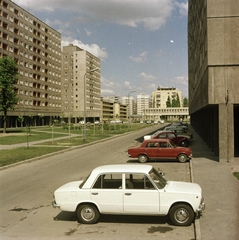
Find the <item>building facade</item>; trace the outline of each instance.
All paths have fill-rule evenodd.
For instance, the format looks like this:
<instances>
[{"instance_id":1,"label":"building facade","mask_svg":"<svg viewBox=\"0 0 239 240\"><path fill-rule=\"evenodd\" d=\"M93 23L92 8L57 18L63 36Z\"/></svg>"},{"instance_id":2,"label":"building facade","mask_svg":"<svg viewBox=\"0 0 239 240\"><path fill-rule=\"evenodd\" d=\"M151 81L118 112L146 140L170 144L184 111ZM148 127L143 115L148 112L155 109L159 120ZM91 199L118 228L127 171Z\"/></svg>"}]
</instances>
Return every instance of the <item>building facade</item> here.
<instances>
[{"instance_id":1,"label":"building facade","mask_svg":"<svg viewBox=\"0 0 239 240\"><path fill-rule=\"evenodd\" d=\"M133 115L135 115L136 111L136 107L134 97L132 96L125 96L121 98L121 100L122 104L127 106L127 118L129 118Z\"/></svg>"},{"instance_id":2,"label":"building facade","mask_svg":"<svg viewBox=\"0 0 239 240\"><path fill-rule=\"evenodd\" d=\"M117 120L124 121L127 119L127 105L121 104L120 102L116 101L109 101L102 99L101 102L101 111L102 109L101 116L101 121L105 122L109 122Z\"/></svg>"},{"instance_id":3,"label":"building facade","mask_svg":"<svg viewBox=\"0 0 239 240\"><path fill-rule=\"evenodd\" d=\"M141 95L137 95L137 115L139 116L143 116L144 114L144 110L150 108L150 96L145 94L139 94Z\"/></svg>"},{"instance_id":4,"label":"building facade","mask_svg":"<svg viewBox=\"0 0 239 240\"><path fill-rule=\"evenodd\" d=\"M175 88L161 87L159 86L156 90L152 92L152 107L155 108L166 108L167 106L167 101L169 100L172 105L172 102L177 100L178 99L180 103L180 107L182 107L182 96L181 91Z\"/></svg>"},{"instance_id":5,"label":"building facade","mask_svg":"<svg viewBox=\"0 0 239 240\"><path fill-rule=\"evenodd\" d=\"M189 97L189 111L191 118L191 124L214 153L219 157L219 161L233 161L235 156L238 156L239 142L239 56L239 7L238 0L189 0L188 15L188 55Z\"/></svg>"},{"instance_id":6,"label":"building facade","mask_svg":"<svg viewBox=\"0 0 239 240\"><path fill-rule=\"evenodd\" d=\"M100 80L100 60L96 57L90 53L72 44L68 46L63 46L62 59L62 117L68 119L75 123L84 118L84 108L86 107L86 121L93 122L100 119L101 113ZM84 106L86 100L86 106Z\"/></svg>"},{"instance_id":7,"label":"building facade","mask_svg":"<svg viewBox=\"0 0 239 240\"><path fill-rule=\"evenodd\" d=\"M0 0L0 57L6 56L14 58L17 64L19 72L18 83L15 85L18 90L18 103L14 111L8 111L8 118L7 127L14 127L21 124L17 121L19 116L24 117L23 125L33 124L34 125L51 124L53 119L58 119L61 112L61 34L11 1L9 0ZM0 127L2 127L2 122L0 119Z\"/></svg>"}]
</instances>

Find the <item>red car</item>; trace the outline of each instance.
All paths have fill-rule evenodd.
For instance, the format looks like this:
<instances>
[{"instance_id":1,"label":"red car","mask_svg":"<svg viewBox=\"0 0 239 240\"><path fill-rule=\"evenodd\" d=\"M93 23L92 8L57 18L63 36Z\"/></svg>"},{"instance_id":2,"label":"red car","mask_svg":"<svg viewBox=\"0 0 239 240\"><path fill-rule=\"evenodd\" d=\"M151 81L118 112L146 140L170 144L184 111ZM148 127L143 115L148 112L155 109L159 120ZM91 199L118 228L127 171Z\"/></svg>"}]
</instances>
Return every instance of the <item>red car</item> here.
<instances>
[{"instance_id":1,"label":"red car","mask_svg":"<svg viewBox=\"0 0 239 240\"><path fill-rule=\"evenodd\" d=\"M158 138L163 139L169 139L175 144L178 146L188 147L190 143L190 142L186 137L178 136L173 132L169 131L162 131L164 132L159 132L157 135L153 136L153 139L160 139Z\"/></svg>"},{"instance_id":2,"label":"red car","mask_svg":"<svg viewBox=\"0 0 239 240\"><path fill-rule=\"evenodd\" d=\"M167 139L148 139L150 140L145 140L141 145L140 147L132 147L128 149L128 156L134 158L138 158L139 163L144 163L148 161L150 159L175 159L183 163L191 159L192 155L192 151L191 148L185 147L179 147L174 144L171 140Z\"/></svg>"}]
</instances>

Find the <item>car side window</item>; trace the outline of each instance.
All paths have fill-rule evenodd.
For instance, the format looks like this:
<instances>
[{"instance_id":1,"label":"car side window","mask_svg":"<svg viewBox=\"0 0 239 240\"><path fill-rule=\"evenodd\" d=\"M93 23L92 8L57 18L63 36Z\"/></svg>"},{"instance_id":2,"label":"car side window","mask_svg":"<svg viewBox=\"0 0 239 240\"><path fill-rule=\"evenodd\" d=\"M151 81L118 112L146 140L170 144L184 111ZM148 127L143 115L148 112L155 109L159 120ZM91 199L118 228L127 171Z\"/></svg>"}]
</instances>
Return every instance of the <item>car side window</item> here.
<instances>
[{"instance_id":1,"label":"car side window","mask_svg":"<svg viewBox=\"0 0 239 240\"><path fill-rule=\"evenodd\" d=\"M160 133L159 138L166 138L166 133L165 134L161 134Z\"/></svg>"},{"instance_id":2,"label":"car side window","mask_svg":"<svg viewBox=\"0 0 239 240\"><path fill-rule=\"evenodd\" d=\"M93 186L94 189L119 189L122 185L122 174L115 173L117 174L111 173L113 174L103 174L98 177L94 185Z\"/></svg>"},{"instance_id":3,"label":"car side window","mask_svg":"<svg viewBox=\"0 0 239 240\"><path fill-rule=\"evenodd\" d=\"M167 142L160 142L160 147L163 148L167 148Z\"/></svg>"},{"instance_id":4,"label":"car side window","mask_svg":"<svg viewBox=\"0 0 239 240\"><path fill-rule=\"evenodd\" d=\"M152 183L147 176L147 175L142 174L138 174L134 173L135 174L125 174L126 188L133 189L146 189L144 190L152 189L150 190L155 189L154 185ZM130 181L130 185L129 183Z\"/></svg>"}]
</instances>

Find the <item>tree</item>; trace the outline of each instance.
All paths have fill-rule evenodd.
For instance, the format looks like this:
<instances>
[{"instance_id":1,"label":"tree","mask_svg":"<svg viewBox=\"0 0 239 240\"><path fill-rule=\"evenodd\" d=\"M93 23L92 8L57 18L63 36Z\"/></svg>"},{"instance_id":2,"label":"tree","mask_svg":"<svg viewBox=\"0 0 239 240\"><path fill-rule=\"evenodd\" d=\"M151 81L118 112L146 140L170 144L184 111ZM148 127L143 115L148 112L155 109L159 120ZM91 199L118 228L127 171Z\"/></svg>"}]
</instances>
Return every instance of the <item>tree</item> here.
<instances>
[{"instance_id":1,"label":"tree","mask_svg":"<svg viewBox=\"0 0 239 240\"><path fill-rule=\"evenodd\" d=\"M168 95L168 98L166 102L166 107L168 108L172 107L170 97Z\"/></svg>"},{"instance_id":2,"label":"tree","mask_svg":"<svg viewBox=\"0 0 239 240\"><path fill-rule=\"evenodd\" d=\"M9 110L14 110L15 106L16 105L18 101L17 96L17 90L15 86L18 80L17 76L18 74L18 70L16 62L11 58L7 57L3 56L5 57L0 58L0 113L2 110L3 114L3 125L4 123L3 129L3 133L6 133L7 119L7 114Z\"/></svg>"},{"instance_id":3,"label":"tree","mask_svg":"<svg viewBox=\"0 0 239 240\"><path fill-rule=\"evenodd\" d=\"M188 99L185 97L183 100L183 107L188 107Z\"/></svg>"}]
</instances>

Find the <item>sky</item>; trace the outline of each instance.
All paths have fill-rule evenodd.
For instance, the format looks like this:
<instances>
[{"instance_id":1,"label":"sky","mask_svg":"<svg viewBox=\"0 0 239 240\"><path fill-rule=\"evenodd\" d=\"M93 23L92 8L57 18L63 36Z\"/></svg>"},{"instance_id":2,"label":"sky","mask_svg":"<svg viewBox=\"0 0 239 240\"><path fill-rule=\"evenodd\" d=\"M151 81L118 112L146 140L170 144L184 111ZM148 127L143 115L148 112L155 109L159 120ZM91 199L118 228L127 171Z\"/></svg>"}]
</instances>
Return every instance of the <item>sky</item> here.
<instances>
[{"instance_id":1,"label":"sky","mask_svg":"<svg viewBox=\"0 0 239 240\"><path fill-rule=\"evenodd\" d=\"M54 29L61 33L63 47L71 43L93 54L101 60L101 96L116 96L120 97L127 96L132 91L137 91L129 95L135 98L137 95L144 94L151 96L153 91L157 90L157 86L166 87L174 87L178 89L182 92L183 97L188 97L188 82L187 27L187 16L188 0L43 0L39 1L33 0L14 0L12 1Z\"/></svg>"}]
</instances>

